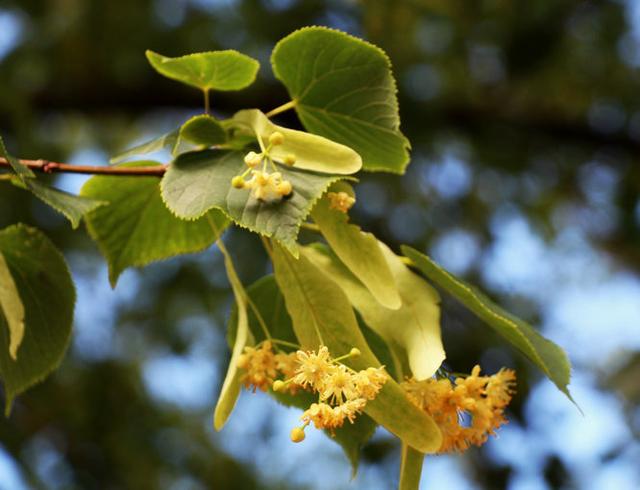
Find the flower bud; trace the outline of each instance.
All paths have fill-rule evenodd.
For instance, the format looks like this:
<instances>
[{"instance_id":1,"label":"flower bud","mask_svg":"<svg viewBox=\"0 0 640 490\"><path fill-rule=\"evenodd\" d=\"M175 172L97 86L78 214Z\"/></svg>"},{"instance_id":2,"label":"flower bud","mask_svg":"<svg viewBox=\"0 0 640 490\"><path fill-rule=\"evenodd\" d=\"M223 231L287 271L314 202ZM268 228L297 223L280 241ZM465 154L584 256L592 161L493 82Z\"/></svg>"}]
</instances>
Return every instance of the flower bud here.
<instances>
[{"instance_id":1,"label":"flower bud","mask_svg":"<svg viewBox=\"0 0 640 490\"><path fill-rule=\"evenodd\" d=\"M284 156L283 163L289 166L293 166L294 165L296 161L296 157L295 154L291 153L290 153Z\"/></svg>"},{"instance_id":2,"label":"flower bud","mask_svg":"<svg viewBox=\"0 0 640 490\"><path fill-rule=\"evenodd\" d=\"M283 196L287 196L291 194L293 190L292 184L289 181L285 180L278 185L278 193Z\"/></svg>"},{"instance_id":3,"label":"flower bud","mask_svg":"<svg viewBox=\"0 0 640 490\"><path fill-rule=\"evenodd\" d=\"M262 160L262 154L259 154L253 151L251 151L245 155L244 160L244 161L249 167L254 168L260 164Z\"/></svg>"},{"instance_id":4,"label":"flower bud","mask_svg":"<svg viewBox=\"0 0 640 490\"><path fill-rule=\"evenodd\" d=\"M232 178L231 183L233 187L237 189L241 189L245 187L245 183L244 179L240 176L236 176Z\"/></svg>"},{"instance_id":5,"label":"flower bud","mask_svg":"<svg viewBox=\"0 0 640 490\"><path fill-rule=\"evenodd\" d=\"M273 383L272 387L273 391L277 392L283 389L285 385L285 383L281 380L277 380Z\"/></svg>"},{"instance_id":6,"label":"flower bud","mask_svg":"<svg viewBox=\"0 0 640 490\"><path fill-rule=\"evenodd\" d=\"M280 145L283 144L284 140L284 136L281 132L277 131L276 131L270 135L269 139L269 143L274 146Z\"/></svg>"},{"instance_id":7,"label":"flower bud","mask_svg":"<svg viewBox=\"0 0 640 490\"><path fill-rule=\"evenodd\" d=\"M299 427L295 427L295 428L291 430L290 437L292 441L292 442L297 443L302 442L305 438L305 434L304 429L303 429Z\"/></svg>"}]
</instances>

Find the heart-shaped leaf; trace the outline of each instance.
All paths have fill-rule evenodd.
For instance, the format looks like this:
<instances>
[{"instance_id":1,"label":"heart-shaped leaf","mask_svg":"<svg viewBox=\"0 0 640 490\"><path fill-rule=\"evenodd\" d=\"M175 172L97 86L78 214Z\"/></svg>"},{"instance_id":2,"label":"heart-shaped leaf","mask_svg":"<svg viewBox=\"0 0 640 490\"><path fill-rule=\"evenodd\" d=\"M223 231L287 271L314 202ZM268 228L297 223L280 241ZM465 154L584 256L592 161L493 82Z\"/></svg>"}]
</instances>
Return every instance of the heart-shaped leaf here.
<instances>
[{"instance_id":1,"label":"heart-shaped leaf","mask_svg":"<svg viewBox=\"0 0 640 490\"><path fill-rule=\"evenodd\" d=\"M9 331L5 315L0 313L0 376L3 381L6 400L6 411L8 414L14 397L43 379L59 365L67 348L70 338L75 298L75 290L72 279L63 256L44 234L37 230L23 225L14 225L0 231L0 250L24 306L24 333L17 360L11 357Z\"/></svg>"},{"instance_id":2,"label":"heart-shaped leaf","mask_svg":"<svg viewBox=\"0 0 640 490\"><path fill-rule=\"evenodd\" d=\"M95 176L86 182L81 191L83 195L110 202L109 204L90 214L86 220L89 233L99 246L109 265L109 275L111 283L114 288L120 274L128 267L141 267L153 262L182 254L198 252L207 248L216 240L229 223L221 211L213 210L197 221L188 222L175 217L165 206L160 195L160 180L155 177ZM123 165L131 167L155 165L157 162L142 161Z\"/></svg>"},{"instance_id":3,"label":"heart-shaped leaf","mask_svg":"<svg viewBox=\"0 0 640 490\"><path fill-rule=\"evenodd\" d=\"M242 153L222 151L207 150L182 154L171 164L161 183L162 196L167 206L177 216L184 219L196 219L212 208L221 209L240 226L269 237L273 237L285 246L295 255L297 254L297 236L302 222L308 215L312 207L329 185L342 177L300 170L283 166L278 166L283 178L291 182L293 189L292 196L273 202L265 202L254 198L248 189L237 189L231 186L231 178L242 173L246 168Z\"/></svg>"},{"instance_id":4,"label":"heart-shaped leaf","mask_svg":"<svg viewBox=\"0 0 640 490\"><path fill-rule=\"evenodd\" d=\"M233 91L242 89L250 85L255 80L259 67L259 62L248 56L233 50L216 51L199 53L173 58L167 57L148 50L146 55L149 62L156 71L166 77L206 91L210 90Z\"/></svg>"},{"instance_id":5,"label":"heart-shaped leaf","mask_svg":"<svg viewBox=\"0 0 640 490\"><path fill-rule=\"evenodd\" d=\"M238 111L230 121L234 126L257 136L266 144L270 135L278 130L284 137L284 142L280 145L273 146L269 153L274 160L282 163L290 154L295 156L295 168L333 174L351 174L357 172L362 166L362 161L360 157L355 151L348 147L320 136L275 125L260 111L256 109Z\"/></svg>"},{"instance_id":6,"label":"heart-shaped leaf","mask_svg":"<svg viewBox=\"0 0 640 490\"><path fill-rule=\"evenodd\" d=\"M382 50L371 44L341 32L323 27L307 27L294 32L280 41L273 51L271 61L275 75L287 88L295 106L296 111L306 129L352 148L362 157L364 170L403 173L409 159L408 149L410 145L399 129L400 122L396 94L396 87L388 57Z\"/></svg>"}]
</instances>

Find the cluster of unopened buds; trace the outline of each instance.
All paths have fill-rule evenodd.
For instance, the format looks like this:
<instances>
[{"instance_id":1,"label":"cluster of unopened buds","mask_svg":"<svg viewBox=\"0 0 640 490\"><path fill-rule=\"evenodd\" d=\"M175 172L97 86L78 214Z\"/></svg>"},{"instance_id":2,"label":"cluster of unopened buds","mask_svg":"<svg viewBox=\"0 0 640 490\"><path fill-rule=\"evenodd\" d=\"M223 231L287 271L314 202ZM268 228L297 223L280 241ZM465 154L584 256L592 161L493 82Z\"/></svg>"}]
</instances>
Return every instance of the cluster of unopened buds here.
<instances>
[{"instance_id":1,"label":"cluster of unopened buds","mask_svg":"<svg viewBox=\"0 0 640 490\"><path fill-rule=\"evenodd\" d=\"M495 435L496 429L507 422L504 411L511 399L515 388L515 371L504 368L492 376L480 376L480 366L475 366L469 376L457 377L453 383L446 377L437 379L431 378L419 381L411 379L401 383L411 401L431 416L442 431L443 442L438 452L464 451L472 445L480 446L486 442L489 435ZM466 418L468 423L460 423Z\"/></svg>"},{"instance_id":2,"label":"cluster of unopened buds","mask_svg":"<svg viewBox=\"0 0 640 490\"><path fill-rule=\"evenodd\" d=\"M239 189L250 189L253 197L261 201L269 202L278 200L290 195L293 191L293 187L290 181L283 179L282 174L278 170L270 155L270 151L272 147L284 144L284 136L280 131L275 131L269 136L268 145L265 149L261 141L262 152L258 153L251 151L245 155L244 160L247 167L244 173L233 177L231 182L233 187ZM296 158L294 154L288 154L282 159L285 165L292 166L295 164ZM245 180L250 173L252 178ZM269 173L269 169L274 170Z\"/></svg>"},{"instance_id":3,"label":"cluster of unopened buds","mask_svg":"<svg viewBox=\"0 0 640 490\"><path fill-rule=\"evenodd\" d=\"M291 440L298 443L305 439L305 428L312 422L317 429L327 429L332 433L343 425L346 419L352 424L358 414L363 411L368 401L375 398L389 377L383 367L376 368L371 367L357 372L339 361L361 355L356 347L344 356L332 359L327 346L320 346L318 350L307 352L300 350L290 353L273 353L272 342L266 341L257 347L246 347L238 362L239 367L246 371L241 379L245 387L266 391L270 385L274 392L286 392L294 394L301 389L317 393L319 402L311 404L301 417L303 425L291 430ZM283 379L275 379L282 373Z\"/></svg>"}]
</instances>

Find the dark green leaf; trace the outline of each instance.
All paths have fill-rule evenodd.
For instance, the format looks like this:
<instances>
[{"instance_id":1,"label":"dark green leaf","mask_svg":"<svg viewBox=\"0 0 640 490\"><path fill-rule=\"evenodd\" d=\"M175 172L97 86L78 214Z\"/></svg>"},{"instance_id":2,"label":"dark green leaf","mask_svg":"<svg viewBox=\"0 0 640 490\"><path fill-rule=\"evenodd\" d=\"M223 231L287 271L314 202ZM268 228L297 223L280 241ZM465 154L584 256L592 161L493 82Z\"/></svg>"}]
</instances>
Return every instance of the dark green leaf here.
<instances>
[{"instance_id":1,"label":"dark green leaf","mask_svg":"<svg viewBox=\"0 0 640 490\"><path fill-rule=\"evenodd\" d=\"M215 119L208 115L198 115L188 120L180 129L180 138L194 144L209 147L226 142L227 138L227 133L223 126Z\"/></svg>"},{"instance_id":2,"label":"dark green leaf","mask_svg":"<svg viewBox=\"0 0 640 490\"><path fill-rule=\"evenodd\" d=\"M23 180L26 178L34 178L35 174L25 165L20 162L20 161L9 154L6 148L2 137L0 137L0 156L8 161L14 172Z\"/></svg>"},{"instance_id":3,"label":"dark green leaf","mask_svg":"<svg viewBox=\"0 0 640 490\"><path fill-rule=\"evenodd\" d=\"M78 227L82 218L92 211L106 204L106 201L82 196L77 196L64 191L49 187L34 179L29 179L24 182L25 186L37 197L45 203L68 218L74 229Z\"/></svg>"},{"instance_id":4,"label":"dark green leaf","mask_svg":"<svg viewBox=\"0 0 640 490\"><path fill-rule=\"evenodd\" d=\"M0 231L0 251L14 280L25 310L25 329L18 359L14 360L9 353L10 342L7 321L4 315L0 315L0 376L3 380L6 399L6 410L8 414L14 397L43 379L59 365L67 348L70 338L75 298L75 289L64 258L54 245L38 230L22 225L14 225Z\"/></svg>"},{"instance_id":5,"label":"dark green leaf","mask_svg":"<svg viewBox=\"0 0 640 490\"><path fill-rule=\"evenodd\" d=\"M488 298L474 287L457 278L434 262L427 256L408 246L403 246L402 251L425 276L449 293L516 347L548 376L564 394L572 399L568 389L570 378L570 364L566 354L561 347L540 335L532 326L507 312Z\"/></svg>"}]
</instances>

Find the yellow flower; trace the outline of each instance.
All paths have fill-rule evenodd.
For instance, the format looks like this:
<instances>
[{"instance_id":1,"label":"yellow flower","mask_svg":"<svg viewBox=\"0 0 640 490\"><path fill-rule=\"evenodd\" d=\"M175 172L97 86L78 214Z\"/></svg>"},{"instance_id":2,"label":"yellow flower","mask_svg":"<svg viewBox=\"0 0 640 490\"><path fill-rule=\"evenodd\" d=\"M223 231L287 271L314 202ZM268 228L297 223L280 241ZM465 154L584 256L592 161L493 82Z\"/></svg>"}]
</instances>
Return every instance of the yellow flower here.
<instances>
[{"instance_id":1,"label":"yellow flower","mask_svg":"<svg viewBox=\"0 0 640 490\"><path fill-rule=\"evenodd\" d=\"M330 209L339 211L345 213L354 205L355 199L345 192L330 192L326 195L330 200Z\"/></svg>"},{"instance_id":2,"label":"yellow flower","mask_svg":"<svg viewBox=\"0 0 640 490\"><path fill-rule=\"evenodd\" d=\"M357 393L352 374L347 369L344 365L339 365L329 372L324 381L324 388L319 395L322 400L328 400L334 403L342 403L343 399L349 400L357 397Z\"/></svg>"},{"instance_id":3,"label":"yellow flower","mask_svg":"<svg viewBox=\"0 0 640 490\"><path fill-rule=\"evenodd\" d=\"M258 200L268 202L279 200L284 196L290 194L293 189L290 182L283 179L280 172L269 173L265 171L255 170L251 170L252 178L245 183L244 187L252 190L252 196Z\"/></svg>"},{"instance_id":4,"label":"yellow flower","mask_svg":"<svg viewBox=\"0 0 640 490\"><path fill-rule=\"evenodd\" d=\"M465 451L471 444L480 445L487 441L489 435L494 435L497 428L507 422L504 416L504 409L508 404L514 391L515 383L515 374L512 370L502 369L494 376L480 376L480 366L475 366L469 376L457 378L454 385L447 379L407 380L401 384L411 401L417 406L432 416L440 428L443 435L443 443L438 452ZM471 416L471 421L468 427L460 425L460 415L463 411Z\"/></svg>"},{"instance_id":5,"label":"yellow flower","mask_svg":"<svg viewBox=\"0 0 640 490\"><path fill-rule=\"evenodd\" d=\"M299 350L296 354L299 366L298 367L293 382L305 388L312 388L319 392L325 390L325 382L327 375L331 373L335 368L334 364L332 363L327 346L321 346L317 353L313 352L306 352Z\"/></svg>"},{"instance_id":6,"label":"yellow flower","mask_svg":"<svg viewBox=\"0 0 640 490\"><path fill-rule=\"evenodd\" d=\"M363 398L358 398L349 400L342 404L334 407L334 411L337 411L343 418L347 418L350 423L354 423L355 417L364 410L365 405L366 407L367 400Z\"/></svg>"},{"instance_id":7,"label":"yellow flower","mask_svg":"<svg viewBox=\"0 0 640 490\"><path fill-rule=\"evenodd\" d=\"M246 371L240 380L247 389L251 387L254 393L258 389L265 391L271 386L277 374L276 364L271 342L265 340L259 348L249 347L245 347L243 354L238 358L238 366Z\"/></svg>"},{"instance_id":8,"label":"yellow flower","mask_svg":"<svg viewBox=\"0 0 640 490\"><path fill-rule=\"evenodd\" d=\"M376 368L371 367L367 369L357 372L353 377L353 381L355 385L358 396L362 397L368 400L373 400L377 395L384 384L387 380L388 376L384 371L384 367Z\"/></svg>"},{"instance_id":9,"label":"yellow flower","mask_svg":"<svg viewBox=\"0 0 640 490\"><path fill-rule=\"evenodd\" d=\"M326 429L333 430L342 426L344 422L345 414L326 403L313 403L303 414L300 419L310 424L312 422L317 429Z\"/></svg>"}]
</instances>

